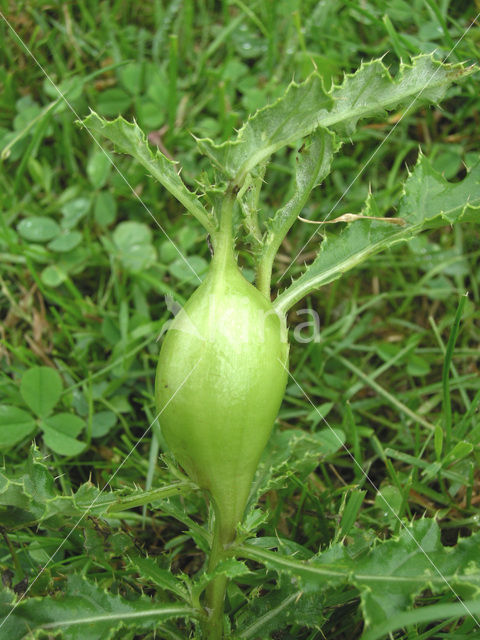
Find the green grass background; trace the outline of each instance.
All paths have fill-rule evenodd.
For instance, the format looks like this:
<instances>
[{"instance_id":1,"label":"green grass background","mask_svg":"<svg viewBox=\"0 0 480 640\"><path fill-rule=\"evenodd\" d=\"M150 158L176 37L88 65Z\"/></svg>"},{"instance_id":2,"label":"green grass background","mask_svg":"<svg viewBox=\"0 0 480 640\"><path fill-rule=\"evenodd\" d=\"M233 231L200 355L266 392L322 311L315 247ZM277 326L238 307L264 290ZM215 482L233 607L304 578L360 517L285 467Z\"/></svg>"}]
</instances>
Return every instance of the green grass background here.
<instances>
[{"instance_id":1,"label":"green grass background","mask_svg":"<svg viewBox=\"0 0 480 640\"><path fill-rule=\"evenodd\" d=\"M77 456L62 455L48 448L39 429L33 434L61 493L68 495L87 479L102 488L154 418L153 380L159 345L155 338L170 315L164 295L183 303L195 289L195 280L136 194L200 273L206 270L210 254L202 228L130 158L116 155L114 161L129 184L114 170L87 132L75 125L76 115L59 97L50 80L60 86L75 113L84 118L90 108L107 117L135 118L152 143L183 165L182 177L191 188L209 164L196 151L192 135L223 141L234 134L248 114L281 95L292 78L303 81L316 66L327 87L371 58L382 56L393 73L412 56L432 51L449 61L477 61L480 31L475 25L451 52L479 9L478 3L423 0L380 2L298 1L98 2L82 0L76 3L0 2L2 12L36 58L36 62L0 18L0 290L0 403L26 409L19 387L23 373L37 364L57 368L65 385L58 407L83 421L77 439L86 445ZM305 480L293 477L263 497L262 506L271 514L263 529L265 535L281 534L315 551L342 535L341 523L351 511L356 526L384 539L399 532L400 521L386 512L359 467L384 491L400 519L436 516L446 545L477 530L480 498L478 401L480 244L478 228L443 228L374 258L305 301L320 314L321 341L292 345L290 370L332 427L341 428L358 467L344 448L323 460ZM379 148L401 114L364 123L334 161L333 171L303 212L314 219L360 211L370 189L375 193L381 215L388 215L398 204L402 184L420 149L448 179L459 180L479 150L479 109L478 74L450 89L441 107L422 108L406 116ZM110 542L115 530L122 529L129 543L152 555L164 553L164 565L193 574L202 567L203 556L178 520L140 509L126 521L103 524L104 549L88 526L73 535L64 559L52 564L30 593L43 596L68 572L82 572L121 594L135 593L139 586ZM0 568L14 584L33 575L69 528L38 534L28 527L0 539ZM442 379L445 351L460 298L468 290L450 369L450 391L454 428L474 448L466 457L452 459L447 468L457 474L457 481L424 471L441 456L437 425L442 425L446 399ZM164 443L156 424L113 479L112 488L160 486L172 477L157 455ZM352 638L360 636L361 618L357 600L339 597L321 631L307 631L295 625L276 638ZM316 431L326 426L293 383L288 388L276 428ZM265 212L284 203L294 167L288 151L274 160L261 198ZM274 269L277 279L307 240L312 229L298 222L283 245ZM13 475L24 465L33 435L2 452L5 470ZM315 240L306 246L287 277L295 275L316 253ZM193 499L184 507L201 522L206 516L202 500ZM252 274L249 252L240 250L247 277ZM292 329L305 319L292 311L288 318ZM421 626L410 637L456 637L423 634Z\"/></svg>"}]
</instances>

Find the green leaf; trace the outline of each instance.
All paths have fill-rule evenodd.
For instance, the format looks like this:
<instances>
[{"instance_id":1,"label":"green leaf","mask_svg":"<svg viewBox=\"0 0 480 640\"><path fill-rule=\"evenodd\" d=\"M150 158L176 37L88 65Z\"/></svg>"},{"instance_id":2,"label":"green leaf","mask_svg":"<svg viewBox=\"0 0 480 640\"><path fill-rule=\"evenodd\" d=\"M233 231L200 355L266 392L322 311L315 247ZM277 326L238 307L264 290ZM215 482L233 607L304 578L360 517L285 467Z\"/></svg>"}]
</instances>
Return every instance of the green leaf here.
<instances>
[{"instance_id":1,"label":"green leaf","mask_svg":"<svg viewBox=\"0 0 480 640\"><path fill-rule=\"evenodd\" d=\"M15 477L10 477L10 474L0 472L0 520L5 528L14 530L40 523L58 514L65 518L69 516L75 517L77 521L80 516L85 516L87 511L90 515L103 515L116 500L116 496L106 492L102 492L90 483L82 484L74 495L63 496L58 493L52 476L45 465L44 457L33 444L28 457L24 464L23 472ZM17 468L17 474L21 470Z\"/></svg>"},{"instance_id":2,"label":"green leaf","mask_svg":"<svg viewBox=\"0 0 480 640\"><path fill-rule=\"evenodd\" d=\"M256 504L260 496L267 491L282 486L288 477L294 475L300 478L305 478L311 473L321 460L336 452L345 443L345 435L342 430L330 428L311 433L300 429L274 430L267 446L261 458L254 481L249 502L252 506Z\"/></svg>"},{"instance_id":3,"label":"green leaf","mask_svg":"<svg viewBox=\"0 0 480 640\"><path fill-rule=\"evenodd\" d=\"M65 281L68 277L64 270L59 266L55 264L49 265L44 269L42 270L41 277L42 282L46 285L53 288L57 287Z\"/></svg>"},{"instance_id":4,"label":"green leaf","mask_svg":"<svg viewBox=\"0 0 480 640\"><path fill-rule=\"evenodd\" d=\"M163 590L168 591L173 593L187 602L189 598L187 590L181 581L169 571L160 567L158 563L157 559L148 557L144 558L139 557L130 559L132 568L138 572L139 576L142 581L150 581Z\"/></svg>"},{"instance_id":5,"label":"green leaf","mask_svg":"<svg viewBox=\"0 0 480 640\"><path fill-rule=\"evenodd\" d=\"M146 491L135 491L131 492L126 495L121 492L114 492L109 494L110 503L108 509L109 512L121 511L153 503L177 495L187 494L193 491L197 486L188 481L180 481L167 485ZM167 508L164 504L161 508Z\"/></svg>"},{"instance_id":6,"label":"green leaf","mask_svg":"<svg viewBox=\"0 0 480 640\"><path fill-rule=\"evenodd\" d=\"M396 616L400 626L404 626L399 612L410 612L415 598L427 588L436 594L445 593L453 599L477 596L480 592L480 560L478 554L480 532L459 540L456 546L446 548L441 544L439 527L434 519L425 519L414 522L402 530L399 536L358 551L356 545L346 546L337 543L308 562L260 548L251 544L239 546L237 555L263 563L266 567L288 575L296 582L298 588L307 592L324 591L327 586L349 584L356 587L360 593L363 616L367 628L384 628ZM457 615L464 616L468 612L464 609ZM371 637L379 637L373 633Z\"/></svg>"},{"instance_id":7,"label":"green leaf","mask_svg":"<svg viewBox=\"0 0 480 640\"><path fill-rule=\"evenodd\" d=\"M407 371L409 375L416 376L423 376L428 374L431 370L429 362L424 358L413 353L409 357L407 363Z\"/></svg>"},{"instance_id":8,"label":"green leaf","mask_svg":"<svg viewBox=\"0 0 480 640\"><path fill-rule=\"evenodd\" d=\"M89 158L86 169L89 180L92 185L96 190L104 186L111 170L112 164L108 155L103 150L96 147Z\"/></svg>"},{"instance_id":9,"label":"green leaf","mask_svg":"<svg viewBox=\"0 0 480 640\"><path fill-rule=\"evenodd\" d=\"M65 412L61 412L44 420L44 424L48 426L49 428L54 429L59 432L74 438L85 428L85 422L81 418L73 414Z\"/></svg>"},{"instance_id":10,"label":"green leaf","mask_svg":"<svg viewBox=\"0 0 480 640\"><path fill-rule=\"evenodd\" d=\"M183 283L189 282L195 284L198 280L197 276L192 271L191 266L202 280L208 269L208 263L203 257L194 255L188 257L188 265L183 259L179 258L174 261L169 265L168 269L172 276Z\"/></svg>"},{"instance_id":11,"label":"green leaf","mask_svg":"<svg viewBox=\"0 0 480 640\"><path fill-rule=\"evenodd\" d=\"M146 224L132 221L121 222L116 228L113 235L113 239L118 251L118 255L124 267L128 270L134 272L142 271L150 267L155 263L156 255L155 249L151 243L151 238L152 234L151 230Z\"/></svg>"},{"instance_id":12,"label":"green leaf","mask_svg":"<svg viewBox=\"0 0 480 640\"><path fill-rule=\"evenodd\" d=\"M480 162L473 166L463 181L455 183L449 183L433 169L428 159L420 154L416 167L405 183L403 195L399 205L398 217L404 220L405 226L399 226L376 220L358 220L348 224L342 232L337 235L329 232L324 239L317 257L310 267L276 299L274 305L277 310L284 312L310 292L338 278L346 271L360 264L373 255L397 243L408 241L424 230L459 222L471 222L480 221ZM374 199L370 196L363 211L363 215L376 215Z\"/></svg>"},{"instance_id":13,"label":"green leaf","mask_svg":"<svg viewBox=\"0 0 480 640\"><path fill-rule=\"evenodd\" d=\"M334 102L334 106L324 126L331 126L343 136L349 136L355 131L358 121L366 116L377 115L386 115L387 111L404 106L415 109L425 102L438 103L444 96L448 87L474 71L473 69L460 64L445 64L437 60L431 55L420 55L413 58L412 64L401 63L397 76L393 78L381 60L375 60L362 64L356 73L346 75L342 85L333 87L331 93Z\"/></svg>"},{"instance_id":14,"label":"green leaf","mask_svg":"<svg viewBox=\"0 0 480 640\"><path fill-rule=\"evenodd\" d=\"M264 585L261 595L249 601L248 606L243 608L236 620L239 631L237 636L243 640L252 640L272 638L274 631L287 628L292 624L296 624L303 628L319 628L324 620L322 613L324 606L324 598L318 594L306 594L296 588L284 577L279 580L279 586L266 593L269 585Z\"/></svg>"},{"instance_id":15,"label":"green leaf","mask_svg":"<svg viewBox=\"0 0 480 640\"><path fill-rule=\"evenodd\" d=\"M5 473L0 473L0 518L2 525L8 529L14 529L33 524L42 519L48 510L47 503L55 499L53 479L41 459L40 454L34 445L32 445L29 456L24 466L24 474L16 478L11 477Z\"/></svg>"},{"instance_id":16,"label":"green leaf","mask_svg":"<svg viewBox=\"0 0 480 640\"><path fill-rule=\"evenodd\" d=\"M243 217L243 223L248 235L246 236L254 248L258 249L263 246L262 235L260 228L258 215L259 213L259 202L261 189L263 184L268 161L265 161L247 176L247 179L237 198L241 206Z\"/></svg>"},{"instance_id":17,"label":"green leaf","mask_svg":"<svg viewBox=\"0 0 480 640\"><path fill-rule=\"evenodd\" d=\"M291 83L283 97L256 112L254 116L250 117L240 130L236 140L226 142L221 145L216 145L209 139L198 140L199 147L221 171L241 185L249 172L256 166L284 146L296 142L323 124L321 119L326 117L333 104L332 98L326 94L321 77L314 73L302 84Z\"/></svg>"},{"instance_id":18,"label":"green leaf","mask_svg":"<svg viewBox=\"0 0 480 640\"><path fill-rule=\"evenodd\" d=\"M347 536L354 527L359 512L366 494L364 490L353 489L350 494L341 514L340 528L335 539L340 540ZM385 492L383 488L381 492Z\"/></svg>"},{"instance_id":19,"label":"green leaf","mask_svg":"<svg viewBox=\"0 0 480 640\"><path fill-rule=\"evenodd\" d=\"M308 199L313 188L320 184L329 172L335 149L334 135L324 129L320 129L312 135L311 140L302 151L299 151L296 161L295 189L292 197L285 205L276 212L272 219L268 221L268 230L260 257L258 268L257 286L268 296L270 291L270 281L273 262L281 243L301 212Z\"/></svg>"},{"instance_id":20,"label":"green leaf","mask_svg":"<svg viewBox=\"0 0 480 640\"><path fill-rule=\"evenodd\" d=\"M81 219L88 214L92 201L90 196L81 196L64 204L61 209L63 216L61 223L62 228L66 229L70 229L76 226Z\"/></svg>"},{"instance_id":21,"label":"green leaf","mask_svg":"<svg viewBox=\"0 0 480 640\"><path fill-rule=\"evenodd\" d=\"M127 110L132 102L132 98L130 95L120 88L115 87L102 91L99 95L97 103L97 107L100 113L105 116L115 116L118 114Z\"/></svg>"},{"instance_id":22,"label":"green leaf","mask_svg":"<svg viewBox=\"0 0 480 640\"><path fill-rule=\"evenodd\" d=\"M107 434L115 425L117 421L117 417L114 412L107 410L95 413L92 417L92 437L96 438L101 437Z\"/></svg>"},{"instance_id":23,"label":"green leaf","mask_svg":"<svg viewBox=\"0 0 480 640\"><path fill-rule=\"evenodd\" d=\"M129 123L120 117L112 121L105 120L92 111L90 115L81 122L91 133L105 137L111 141L118 152L129 154L133 157L175 197L191 214L195 216L208 232L212 234L216 231L213 220L204 208L195 194L189 191L179 176L176 163L169 160L158 150L154 154L151 150L144 134L136 123Z\"/></svg>"},{"instance_id":24,"label":"green leaf","mask_svg":"<svg viewBox=\"0 0 480 640\"><path fill-rule=\"evenodd\" d=\"M225 576L230 579L242 577L251 573L250 569L246 565L245 563L232 558L220 561L211 573L203 573L196 580L193 586L192 593L198 598L212 580L219 576Z\"/></svg>"},{"instance_id":25,"label":"green leaf","mask_svg":"<svg viewBox=\"0 0 480 640\"><path fill-rule=\"evenodd\" d=\"M51 240L60 234L60 227L54 219L42 216L35 216L24 219L20 222L17 228L20 235L25 239L29 241L42 243Z\"/></svg>"},{"instance_id":26,"label":"green leaf","mask_svg":"<svg viewBox=\"0 0 480 640\"><path fill-rule=\"evenodd\" d=\"M43 417L48 415L59 400L62 390L62 380L58 372L53 368L42 366L38 366L28 370L23 374L20 386L20 391L23 398L26 403L38 416Z\"/></svg>"},{"instance_id":27,"label":"green leaf","mask_svg":"<svg viewBox=\"0 0 480 640\"><path fill-rule=\"evenodd\" d=\"M121 83L126 91L134 95L142 93L142 80L144 75L143 66L141 63L130 62L123 66L118 71L118 75Z\"/></svg>"},{"instance_id":28,"label":"green leaf","mask_svg":"<svg viewBox=\"0 0 480 640\"><path fill-rule=\"evenodd\" d=\"M49 117L49 112L53 110L63 102L58 95L54 95L55 100L40 110L34 101L28 96L21 98L17 101L17 106L19 113L14 120L14 125L15 131L10 133L3 141L7 142L0 153L0 161L9 158L16 161L19 158L22 147L22 143L26 143L25 137L37 128L41 124L44 119ZM26 98L28 99L26 108L20 109L20 102Z\"/></svg>"},{"instance_id":29,"label":"green leaf","mask_svg":"<svg viewBox=\"0 0 480 640\"><path fill-rule=\"evenodd\" d=\"M456 547L444 548L440 541L440 530L435 521L426 519L417 522L407 531L403 530L398 540L392 539L380 545L363 559L356 562L357 577L355 581L362 591L362 606L365 621L368 627L382 625L400 611L409 609L415 597L428 587L435 593L445 593L451 595L453 599L476 595L480 592L480 569L478 551L480 536L478 532L469 538L460 539ZM465 608L461 616L467 614Z\"/></svg>"},{"instance_id":30,"label":"green leaf","mask_svg":"<svg viewBox=\"0 0 480 640\"><path fill-rule=\"evenodd\" d=\"M102 226L107 226L111 224L115 221L117 211L116 202L111 193L107 191L102 191L96 195L94 206L94 218L97 223Z\"/></svg>"},{"instance_id":31,"label":"green leaf","mask_svg":"<svg viewBox=\"0 0 480 640\"><path fill-rule=\"evenodd\" d=\"M456 619L472 616L476 616L477 620L480 615L480 599L475 599L452 603L446 603L442 602L438 604L424 607L394 615L390 619L368 631L362 635L360 640L378 640L385 637L393 631L412 625L433 622L438 622L439 620ZM468 636L457 635L459 638Z\"/></svg>"},{"instance_id":32,"label":"green leaf","mask_svg":"<svg viewBox=\"0 0 480 640\"><path fill-rule=\"evenodd\" d=\"M0 405L0 449L8 448L20 442L34 431L35 427L35 421L29 413L18 408L5 405Z\"/></svg>"},{"instance_id":33,"label":"green leaf","mask_svg":"<svg viewBox=\"0 0 480 640\"><path fill-rule=\"evenodd\" d=\"M77 416L69 413L60 413L46 419L41 423L41 427L44 433L43 438L46 445L56 453L67 456L75 456L82 452L85 448L86 444L77 440L76 437L83 429L85 424L83 420Z\"/></svg>"},{"instance_id":34,"label":"green leaf","mask_svg":"<svg viewBox=\"0 0 480 640\"><path fill-rule=\"evenodd\" d=\"M362 65L356 73L347 75L340 86L333 86L328 95L324 90L321 77L315 72L302 84L292 83L282 98L260 110L244 124L235 140L218 145L207 139L198 141L201 149L219 169L241 186L247 175L254 167L280 149L308 135L321 126L333 129L345 137L352 134L360 118L383 113L401 106L415 107L426 101L437 102L444 96L446 89L452 82L457 81L473 71L463 66L442 64L429 55L415 57L411 66L403 63L397 76L394 80L380 59Z\"/></svg>"},{"instance_id":35,"label":"green leaf","mask_svg":"<svg viewBox=\"0 0 480 640\"><path fill-rule=\"evenodd\" d=\"M381 489L375 497L375 507L379 509L382 515L382 519L385 519L389 521L392 526L398 523L398 513L400 512L403 502L403 496L400 490L395 485L386 485L381 487Z\"/></svg>"},{"instance_id":36,"label":"green leaf","mask_svg":"<svg viewBox=\"0 0 480 640\"><path fill-rule=\"evenodd\" d=\"M77 231L71 231L58 236L47 245L50 250L63 253L65 252L69 252L77 246L82 240L82 234Z\"/></svg>"},{"instance_id":37,"label":"green leaf","mask_svg":"<svg viewBox=\"0 0 480 640\"><path fill-rule=\"evenodd\" d=\"M198 614L195 610L189 607L155 601L146 597L141 597L136 600L128 600L105 591L95 584L73 574L68 579L65 595L40 598L29 598L22 600L5 622L2 631L9 640L19 640L41 630L57 633L61 631L64 640L108 640L119 636L119 632L127 629L142 630L160 630L161 623L174 618L195 618ZM10 613L12 607L4 601L0 603L0 614L2 618Z\"/></svg>"},{"instance_id":38,"label":"green leaf","mask_svg":"<svg viewBox=\"0 0 480 640\"><path fill-rule=\"evenodd\" d=\"M46 446L57 454L70 457L79 455L85 448L87 444L58 432L43 425L42 424L43 434L43 439Z\"/></svg>"}]
</instances>

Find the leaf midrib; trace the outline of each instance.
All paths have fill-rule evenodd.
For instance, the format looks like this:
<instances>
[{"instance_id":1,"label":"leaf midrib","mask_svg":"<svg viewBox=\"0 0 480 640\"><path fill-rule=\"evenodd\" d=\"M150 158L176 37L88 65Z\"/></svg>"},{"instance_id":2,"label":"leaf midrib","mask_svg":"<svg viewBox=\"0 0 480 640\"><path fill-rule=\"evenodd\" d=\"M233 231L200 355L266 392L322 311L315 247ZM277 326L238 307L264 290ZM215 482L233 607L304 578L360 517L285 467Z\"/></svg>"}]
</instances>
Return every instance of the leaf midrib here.
<instances>
[{"instance_id":1,"label":"leaf midrib","mask_svg":"<svg viewBox=\"0 0 480 640\"><path fill-rule=\"evenodd\" d=\"M293 141L308 135L317 128L321 126L326 128L340 123L346 120L355 118L358 120L364 116L373 114L382 110L388 110L403 100L414 94L421 92L408 107L409 109L418 98L427 90L440 87L445 85L445 82L441 76L437 83L430 83L426 85L416 84L403 93L394 94L391 99L381 103L377 103L374 109L366 107L356 109L352 109L347 112L334 108L338 107L341 101L334 102L334 107L331 111L328 111L323 119L320 117L316 122L311 124L302 131L277 144L271 144L250 156L248 160L240 167L234 179L235 184L242 185L247 175L255 166L287 144ZM243 144L243 140L238 140L234 146ZM392 89L395 90L395 84L392 80ZM335 101L335 94L330 95ZM282 120L282 127L286 121Z\"/></svg>"},{"instance_id":2,"label":"leaf midrib","mask_svg":"<svg viewBox=\"0 0 480 640\"><path fill-rule=\"evenodd\" d=\"M318 565L301 564L284 557L279 557L275 553L258 550L244 545L237 548L237 555L243 555L253 560L261 560L275 569L279 565L290 570L292 574L309 573L315 576L322 576L328 578L342 578L349 581L388 583L397 582L408 584L414 583L418 584L435 583L445 584L445 581L453 583L463 582L469 584L477 582L480 584L480 571L475 574L462 575L454 574L450 575L426 573L409 576L404 576L395 574L385 575L362 573L356 573L346 566L344 570L340 569L334 565Z\"/></svg>"},{"instance_id":3,"label":"leaf midrib","mask_svg":"<svg viewBox=\"0 0 480 640\"><path fill-rule=\"evenodd\" d=\"M182 616L198 616L198 612L193 609L182 607L172 607L168 608L146 609L142 611L128 612L121 612L110 614L102 614L79 618L68 619L41 624L39 628L46 629L58 628L64 626L69 626L95 623L119 619L119 620L143 618L158 616L173 616L177 615Z\"/></svg>"},{"instance_id":4,"label":"leaf midrib","mask_svg":"<svg viewBox=\"0 0 480 640\"><path fill-rule=\"evenodd\" d=\"M425 218L415 224L408 225L390 236L370 245L362 251L354 253L335 265L313 277L306 282L300 282L303 278L307 277L308 271L298 278L298 286L294 283L275 299L273 304L279 313L283 313L311 290L318 287L326 280L335 275L354 267L358 262L384 248L403 241L407 241L428 227L428 223L440 217L448 218L448 216L453 215L456 210L461 209L459 217L463 215L467 208L478 208L480 204L480 196L476 200L467 202L464 206L456 206ZM444 220L447 225L449 220Z\"/></svg>"}]
</instances>

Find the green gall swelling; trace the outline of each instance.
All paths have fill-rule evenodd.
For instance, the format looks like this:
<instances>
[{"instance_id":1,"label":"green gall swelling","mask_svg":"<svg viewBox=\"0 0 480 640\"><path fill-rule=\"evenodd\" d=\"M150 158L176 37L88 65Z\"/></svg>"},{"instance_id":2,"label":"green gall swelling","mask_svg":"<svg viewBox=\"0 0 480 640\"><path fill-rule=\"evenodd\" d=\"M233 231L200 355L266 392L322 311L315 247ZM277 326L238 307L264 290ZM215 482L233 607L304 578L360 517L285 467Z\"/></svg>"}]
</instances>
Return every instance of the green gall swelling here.
<instances>
[{"instance_id":1,"label":"green gall swelling","mask_svg":"<svg viewBox=\"0 0 480 640\"><path fill-rule=\"evenodd\" d=\"M226 255L214 255L208 275L174 320L164 339L158 363L156 379L156 398L162 431L168 445L178 461L193 480L210 494L214 503L220 538L225 544L233 538L237 524L241 521L259 459L271 433L286 388L288 361L288 346L285 320L275 312L269 300L244 278L229 250Z\"/></svg>"},{"instance_id":2,"label":"green gall swelling","mask_svg":"<svg viewBox=\"0 0 480 640\"><path fill-rule=\"evenodd\" d=\"M168 445L190 477L211 496L215 514L206 573L205 606L201 616L202 639L219 640L224 637L223 600L231 570L218 566L231 555L240 555L228 544L234 539L236 526L242 519L257 464L271 431L287 383L288 351L284 314L308 294L330 283L379 252L401 242L407 242L422 231L460 222L478 222L480 213L480 163L473 165L462 182L447 183L422 155L405 183L397 219L380 217L377 203L370 193L361 213L327 222L348 223L338 234L326 234L316 258L271 304L269 300L274 259L286 235L299 218L311 194L331 172L334 156L364 118L411 106L420 99L438 104L451 83L474 72L477 68L439 63L432 55L422 55L401 66L398 75L393 79L381 59L366 63L326 93L322 77L315 71L302 84L291 83L284 95L248 118L234 139L217 144L207 139L197 139L198 148L210 159L215 170L215 184L197 183L201 197L185 186L177 166L158 150L152 151L142 130L120 117L109 123L93 112L82 122L89 131L112 141L118 152L130 154L198 220L212 239L215 253L208 276L175 320L165 338L158 364L156 393L161 425ZM259 198L271 157L283 148L292 146L303 140L297 155L290 199L274 212L268 198ZM243 278L233 258L233 246L237 237L254 253L257 290ZM444 366L444 389L448 399L448 365ZM250 551L244 557L266 563ZM269 555L269 566L275 564L273 553L262 550ZM451 430L451 416L446 422L446 437ZM233 216L236 206L241 216ZM247 635L255 633L249 625Z\"/></svg>"}]
</instances>

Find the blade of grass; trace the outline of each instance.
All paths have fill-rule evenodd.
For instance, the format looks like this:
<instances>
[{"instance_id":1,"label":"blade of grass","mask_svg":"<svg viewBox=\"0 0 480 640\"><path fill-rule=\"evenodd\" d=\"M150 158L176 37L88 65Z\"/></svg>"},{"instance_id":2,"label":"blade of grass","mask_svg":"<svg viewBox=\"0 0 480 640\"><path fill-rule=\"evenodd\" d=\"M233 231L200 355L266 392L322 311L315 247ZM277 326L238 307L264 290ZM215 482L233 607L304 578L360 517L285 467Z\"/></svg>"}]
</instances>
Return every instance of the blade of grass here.
<instances>
[{"instance_id":1,"label":"blade of grass","mask_svg":"<svg viewBox=\"0 0 480 640\"><path fill-rule=\"evenodd\" d=\"M464 294L460 299L455 316L446 349L442 373L443 395L444 424L446 440L446 453L450 452L452 437L452 412L450 392L450 381L449 372L452 360L453 353L457 337L459 333L461 320L466 300L468 294Z\"/></svg>"}]
</instances>

